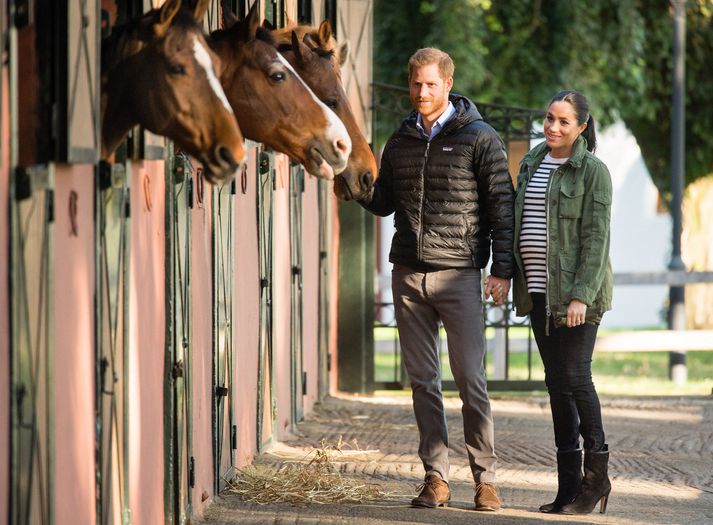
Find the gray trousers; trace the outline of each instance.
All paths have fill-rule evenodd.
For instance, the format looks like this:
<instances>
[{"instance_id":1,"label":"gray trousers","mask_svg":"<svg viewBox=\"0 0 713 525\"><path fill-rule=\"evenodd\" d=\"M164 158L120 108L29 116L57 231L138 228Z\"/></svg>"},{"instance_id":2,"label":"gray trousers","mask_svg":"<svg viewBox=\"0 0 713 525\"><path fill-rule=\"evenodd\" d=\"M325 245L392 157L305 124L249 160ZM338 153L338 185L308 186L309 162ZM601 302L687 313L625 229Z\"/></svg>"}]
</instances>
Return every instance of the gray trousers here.
<instances>
[{"instance_id":1,"label":"gray trousers","mask_svg":"<svg viewBox=\"0 0 713 525\"><path fill-rule=\"evenodd\" d=\"M494 430L483 362L485 350L484 321L482 306L480 271L472 268L452 269L425 273L414 271L402 265L395 265L392 274L392 286L396 319L403 359L412 385L413 405L420 437L419 452L426 474L437 473L447 482L449 473L448 446L448 434L441 389L440 365L437 344L439 318L443 323L447 336L450 366L463 403L462 410L466 449L475 482L494 482L496 457L494 450Z\"/></svg>"}]
</instances>

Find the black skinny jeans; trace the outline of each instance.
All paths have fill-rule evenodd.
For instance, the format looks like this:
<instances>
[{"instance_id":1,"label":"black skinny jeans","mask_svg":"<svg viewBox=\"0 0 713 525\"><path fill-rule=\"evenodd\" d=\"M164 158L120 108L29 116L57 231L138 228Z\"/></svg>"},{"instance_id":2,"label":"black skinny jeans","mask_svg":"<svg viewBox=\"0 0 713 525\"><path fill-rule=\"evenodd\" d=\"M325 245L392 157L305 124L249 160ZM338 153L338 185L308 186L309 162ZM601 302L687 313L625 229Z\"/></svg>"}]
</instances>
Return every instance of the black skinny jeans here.
<instances>
[{"instance_id":1,"label":"black skinny jeans","mask_svg":"<svg viewBox=\"0 0 713 525\"><path fill-rule=\"evenodd\" d=\"M559 452L571 451L579 448L579 434L583 437L584 450L600 451L605 443L600 404L592 379L591 368L592 357L598 326L594 324L585 324L570 328L564 327L556 328L554 322L550 320L549 335L545 335L546 311L545 293L531 293L534 305L530 315L532 327L536 342L545 367L545 381L549 392L556 446Z\"/></svg>"}]
</instances>

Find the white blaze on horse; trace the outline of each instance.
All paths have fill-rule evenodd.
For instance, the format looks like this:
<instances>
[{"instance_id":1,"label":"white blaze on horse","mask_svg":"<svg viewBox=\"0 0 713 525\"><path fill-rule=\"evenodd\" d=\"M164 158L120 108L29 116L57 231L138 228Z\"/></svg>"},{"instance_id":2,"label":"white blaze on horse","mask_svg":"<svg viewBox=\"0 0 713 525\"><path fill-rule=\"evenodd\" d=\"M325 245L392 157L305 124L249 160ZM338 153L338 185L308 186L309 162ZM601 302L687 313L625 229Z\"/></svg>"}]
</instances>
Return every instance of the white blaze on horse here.
<instances>
[{"instance_id":1,"label":"white blaze on horse","mask_svg":"<svg viewBox=\"0 0 713 525\"><path fill-rule=\"evenodd\" d=\"M300 77L292 66L277 50L270 32L260 27L256 1L245 20L239 22L233 18L226 25L225 29L212 32L209 37L209 44L225 66L220 77L220 81L246 137L266 144L277 151L284 153L303 165L309 173L319 177L331 179L346 168L352 148L352 141L343 123L315 94Z\"/></svg>"},{"instance_id":2,"label":"white blaze on horse","mask_svg":"<svg viewBox=\"0 0 713 525\"><path fill-rule=\"evenodd\" d=\"M335 180L335 195L344 200L357 199L364 196L369 190L378 176L375 159L370 147L359 127L342 84L341 67L348 60L349 50L348 41L338 45L329 22L325 20L317 27L296 24L290 20L285 28L271 31L277 42L277 46L319 98L333 110L344 124L348 131L352 142L352 151L346 168Z\"/></svg>"}]
</instances>

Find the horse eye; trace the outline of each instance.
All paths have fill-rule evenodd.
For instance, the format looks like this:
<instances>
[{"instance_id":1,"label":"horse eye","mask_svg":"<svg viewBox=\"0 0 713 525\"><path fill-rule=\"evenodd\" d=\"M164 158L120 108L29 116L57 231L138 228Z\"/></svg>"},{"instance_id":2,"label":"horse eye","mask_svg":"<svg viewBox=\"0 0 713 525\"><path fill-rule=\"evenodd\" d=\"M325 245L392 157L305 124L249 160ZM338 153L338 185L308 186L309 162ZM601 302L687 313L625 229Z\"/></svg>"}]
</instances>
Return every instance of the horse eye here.
<instances>
[{"instance_id":1,"label":"horse eye","mask_svg":"<svg viewBox=\"0 0 713 525\"><path fill-rule=\"evenodd\" d=\"M332 110L336 110L336 109L338 105L338 101L335 99L328 99L323 102L327 105L328 109L329 108Z\"/></svg>"},{"instance_id":2,"label":"horse eye","mask_svg":"<svg viewBox=\"0 0 713 525\"><path fill-rule=\"evenodd\" d=\"M169 71L171 74L180 75L185 75L186 71L183 65L179 64L171 64L169 67Z\"/></svg>"},{"instance_id":3,"label":"horse eye","mask_svg":"<svg viewBox=\"0 0 713 525\"><path fill-rule=\"evenodd\" d=\"M277 72L270 74L270 79L275 82L281 82L285 80L285 74L282 72Z\"/></svg>"}]
</instances>

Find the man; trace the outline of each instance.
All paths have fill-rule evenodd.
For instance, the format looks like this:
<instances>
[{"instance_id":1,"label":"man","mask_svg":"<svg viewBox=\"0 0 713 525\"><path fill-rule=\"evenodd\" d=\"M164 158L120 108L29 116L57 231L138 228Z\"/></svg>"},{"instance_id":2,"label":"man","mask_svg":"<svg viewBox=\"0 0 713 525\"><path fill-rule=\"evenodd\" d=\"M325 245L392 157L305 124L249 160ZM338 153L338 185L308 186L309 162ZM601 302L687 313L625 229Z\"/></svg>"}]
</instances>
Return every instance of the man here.
<instances>
[{"instance_id":1,"label":"man","mask_svg":"<svg viewBox=\"0 0 713 525\"><path fill-rule=\"evenodd\" d=\"M483 363L485 348L480 271L488 263L492 239L493 262L484 289L485 296L500 304L507 298L513 269L513 191L503 143L493 128L484 122L474 104L465 97L449 94L453 83L454 64L448 54L438 49L426 48L417 51L409 60L410 98L415 110L390 138L383 152L379 178L369 195L359 204L381 217L395 213L395 231L389 259L393 263L392 282L396 318L404 362L412 385L413 405L420 436L419 452L426 474L421 492L412 502L413 506L428 507L447 506L450 498L449 486L448 435L441 391L439 359L437 345L439 318L447 331L450 365L461 396L466 447L475 483L475 510L498 510L501 506L495 485L494 431Z\"/></svg>"}]
</instances>

